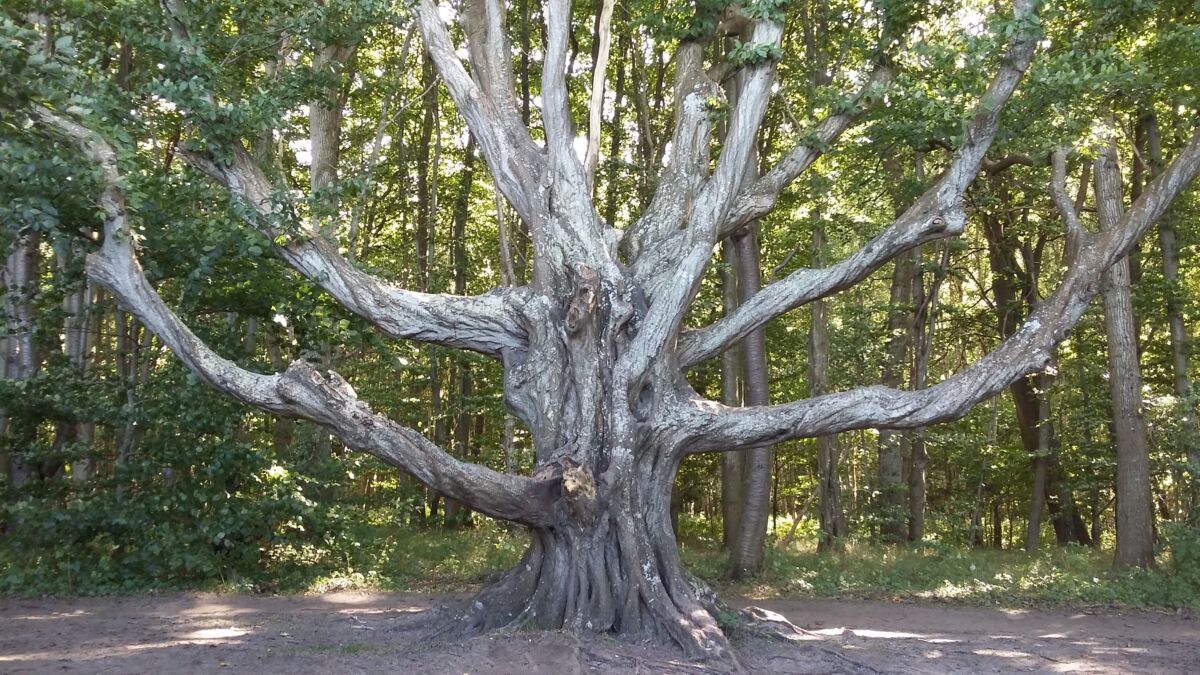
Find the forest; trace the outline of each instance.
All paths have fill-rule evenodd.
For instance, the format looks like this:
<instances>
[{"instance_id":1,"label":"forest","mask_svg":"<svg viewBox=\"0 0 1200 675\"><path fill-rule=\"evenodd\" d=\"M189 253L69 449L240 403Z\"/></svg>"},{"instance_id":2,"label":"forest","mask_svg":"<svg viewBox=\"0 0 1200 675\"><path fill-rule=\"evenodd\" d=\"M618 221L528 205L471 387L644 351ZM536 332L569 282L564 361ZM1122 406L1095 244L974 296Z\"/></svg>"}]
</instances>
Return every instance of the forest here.
<instances>
[{"instance_id":1,"label":"forest","mask_svg":"<svg viewBox=\"0 0 1200 675\"><path fill-rule=\"evenodd\" d=\"M752 0L418 0L210 0L6 0L0 13L0 238L4 328L0 340L0 596L99 595L202 589L255 592L367 589L483 590L460 624L463 634L518 624L655 637L692 655L724 651L728 617L711 604L711 588L802 596L903 597L1200 609L1200 348L1200 192L1200 6L1190 0Z\"/></svg>"}]
</instances>

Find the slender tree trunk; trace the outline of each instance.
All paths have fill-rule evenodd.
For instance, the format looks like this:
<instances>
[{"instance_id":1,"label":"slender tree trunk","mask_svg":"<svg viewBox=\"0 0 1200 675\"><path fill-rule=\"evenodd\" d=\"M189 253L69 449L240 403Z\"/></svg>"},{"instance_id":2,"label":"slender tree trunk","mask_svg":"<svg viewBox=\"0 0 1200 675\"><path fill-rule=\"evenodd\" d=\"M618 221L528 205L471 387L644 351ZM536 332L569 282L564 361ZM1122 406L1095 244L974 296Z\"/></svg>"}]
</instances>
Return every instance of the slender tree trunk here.
<instances>
[{"instance_id":1,"label":"slender tree trunk","mask_svg":"<svg viewBox=\"0 0 1200 675\"><path fill-rule=\"evenodd\" d=\"M622 163L621 152L624 135L622 116L626 82L626 71L628 59L624 58L630 47L629 33L622 33L618 41L618 51L621 58L617 59L617 71L615 79L611 143L606 163L604 219L611 226L615 227L618 204L628 195L618 184L619 169Z\"/></svg>"},{"instance_id":2,"label":"slender tree trunk","mask_svg":"<svg viewBox=\"0 0 1200 675\"><path fill-rule=\"evenodd\" d=\"M7 345L5 357L5 376L12 380L31 380L40 368L37 330L33 304L39 281L40 252L40 236L35 232L26 232L17 236L6 258L3 273ZM33 477L34 468L27 458L17 455L8 458L8 480L11 487L19 488ZM14 424L5 411L0 410L0 429L9 435L19 434L23 439L12 443L14 447L29 447L33 438L33 425Z\"/></svg>"},{"instance_id":3,"label":"slender tree trunk","mask_svg":"<svg viewBox=\"0 0 1200 675\"><path fill-rule=\"evenodd\" d=\"M818 542L818 551L840 549L847 533L844 512L841 503L839 472L840 452L836 436L821 436L816 439L818 463L818 507L820 532ZM819 396L829 392L829 366L830 358L829 331L825 300L818 300L812 304L811 322L809 336L809 361L808 368L810 396ZM812 237L813 267L821 267L824 263L825 233L819 212L812 217Z\"/></svg>"},{"instance_id":4,"label":"slender tree trunk","mask_svg":"<svg viewBox=\"0 0 1200 675\"><path fill-rule=\"evenodd\" d=\"M895 388L903 388L906 372L911 370L909 356L913 341L914 326L913 283L917 276L920 252L915 249L895 258L891 283L887 324L887 346L880 384ZM898 543L908 539L907 485L905 478L905 457L909 455L911 440L909 433L883 429L879 431L878 478L880 537L884 543ZM885 168L893 178L892 199L893 210L899 215L911 204L911 196L905 186L906 173L900 159L893 156L884 161ZM921 172L921 163L918 157L916 168L918 176Z\"/></svg>"},{"instance_id":5,"label":"slender tree trunk","mask_svg":"<svg viewBox=\"0 0 1200 675\"><path fill-rule=\"evenodd\" d=\"M1183 402L1183 450L1188 466L1188 472L1191 483L1188 489L1190 515L1195 515L1200 504L1200 433L1189 373L1189 340L1183 317L1181 297L1183 292L1179 277L1179 248L1175 226L1178 217L1172 210L1159 220L1158 228L1164 279L1167 285L1166 294L1166 308L1169 330L1172 361L1174 394ZM1148 152L1153 176L1160 174L1165 167L1156 117L1152 115L1145 119Z\"/></svg>"},{"instance_id":6,"label":"slender tree trunk","mask_svg":"<svg viewBox=\"0 0 1200 675\"><path fill-rule=\"evenodd\" d=\"M929 361L935 335L939 294L942 281L948 272L950 257L950 247L945 246L928 291L924 287L923 273L914 273L913 282L914 304L916 308L914 324L914 351L912 381L914 390L926 389L928 375ZM915 429L912 434L911 463L909 474L909 541L916 542L923 541L925 534L925 513L927 497L926 473L929 459L926 449L924 429ZM918 261L922 258L919 246L914 254Z\"/></svg>"},{"instance_id":7,"label":"slender tree trunk","mask_svg":"<svg viewBox=\"0 0 1200 675\"><path fill-rule=\"evenodd\" d=\"M321 234L328 239L336 241L338 234L340 203L338 189L341 140L342 110L344 102L341 98L341 84L344 78L343 71L355 52L355 47L335 44L319 44L312 60L312 70L315 76L328 83L319 90L318 97L309 103L310 151L311 155L309 168L310 190L314 200L314 215ZM327 430L318 425L312 425L312 451L310 461L327 461L333 454L333 438ZM332 345L323 342L319 347L322 368L335 369L337 359Z\"/></svg>"},{"instance_id":8,"label":"slender tree trunk","mask_svg":"<svg viewBox=\"0 0 1200 675\"><path fill-rule=\"evenodd\" d=\"M1109 377L1113 410L1113 424L1117 449L1116 505L1117 541L1114 563L1115 567L1154 566L1154 526L1149 469L1149 445L1141 409L1142 378L1139 364L1127 260L1119 260L1104 275L1103 299L1108 347ZM1102 230L1117 227L1123 212L1121 180L1115 150L1110 147L1094 164L1097 207Z\"/></svg>"},{"instance_id":9,"label":"slender tree trunk","mask_svg":"<svg viewBox=\"0 0 1200 675\"><path fill-rule=\"evenodd\" d=\"M721 474L721 490L723 546L731 552L740 536L741 515L744 504L744 458L742 453L722 453L720 458ZM742 402L740 387L742 367L741 349L739 345L735 345L721 354L722 403L729 406L741 406ZM737 275L735 271L735 256L732 242L727 239L722 244L724 263L722 270L724 312L727 317L738 306Z\"/></svg>"},{"instance_id":10,"label":"slender tree trunk","mask_svg":"<svg viewBox=\"0 0 1200 675\"><path fill-rule=\"evenodd\" d=\"M896 258L892 276L887 325L887 347L881 382L885 386L902 389L912 334L912 286L917 264L910 251ZM878 477L880 537L884 543L898 543L907 540L906 489L903 476L906 436L903 432L884 429L879 431ZM900 164L894 160L888 160L891 174L903 178L904 174ZM894 199L897 213L906 207L907 198L897 195Z\"/></svg>"},{"instance_id":11,"label":"slender tree trunk","mask_svg":"<svg viewBox=\"0 0 1200 675\"><path fill-rule=\"evenodd\" d=\"M474 139L469 139L464 152L463 168L460 173L460 184L454 207L452 231L453 264L454 272L454 292L458 295L466 295L467 265L466 224L470 211L470 197L474 181L475 153ZM466 458L468 454L472 416L467 410L473 387L471 376L470 362L466 355L459 353L456 357L458 411L455 419L454 432L454 449L459 458ZM470 511L453 500L446 500L445 522L447 526L455 527L470 524Z\"/></svg>"},{"instance_id":12,"label":"slender tree trunk","mask_svg":"<svg viewBox=\"0 0 1200 675\"><path fill-rule=\"evenodd\" d=\"M1050 440L1051 432L1049 416L1050 405L1048 387L1049 378L1045 374L1038 376L1038 410L1037 447L1033 465L1034 478L1031 497L1025 549L1029 551L1037 551L1040 545L1040 537L1047 485L1047 472L1050 449Z\"/></svg>"}]
</instances>

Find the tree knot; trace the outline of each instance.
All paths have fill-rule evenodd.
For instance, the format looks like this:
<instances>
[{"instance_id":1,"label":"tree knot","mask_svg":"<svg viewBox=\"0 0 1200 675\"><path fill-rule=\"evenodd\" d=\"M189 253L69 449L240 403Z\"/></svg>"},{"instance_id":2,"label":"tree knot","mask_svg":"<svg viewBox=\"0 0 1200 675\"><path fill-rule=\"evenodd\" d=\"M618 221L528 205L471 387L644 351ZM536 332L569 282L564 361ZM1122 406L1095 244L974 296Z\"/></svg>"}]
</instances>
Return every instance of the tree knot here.
<instances>
[{"instance_id":1,"label":"tree knot","mask_svg":"<svg viewBox=\"0 0 1200 675\"><path fill-rule=\"evenodd\" d=\"M566 328L569 334L575 334L595 309L599 286L599 276L596 271L585 265L580 264L575 267L574 290L566 318Z\"/></svg>"},{"instance_id":2,"label":"tree knot","mask_svg":"<svg viewBox=\"0 0 1200 675\"><path fill-rule=\"evenodd\" d=\"M561 463L562 469L561 478L564 497L572 516L575 521L585 524L591 524L595 519L598 500L595 480L590 470L570 458L564 458Z\"/></svg>"}]
</instances>

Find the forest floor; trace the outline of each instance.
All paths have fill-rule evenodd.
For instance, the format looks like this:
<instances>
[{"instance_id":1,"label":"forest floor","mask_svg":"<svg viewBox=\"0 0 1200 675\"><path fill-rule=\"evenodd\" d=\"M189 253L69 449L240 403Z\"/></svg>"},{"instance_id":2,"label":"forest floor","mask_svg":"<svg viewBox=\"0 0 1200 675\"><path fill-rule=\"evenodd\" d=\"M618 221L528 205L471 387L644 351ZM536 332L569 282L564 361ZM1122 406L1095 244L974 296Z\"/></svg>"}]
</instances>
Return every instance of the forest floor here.
<instances>
[{"instance_id":1,"label":"forest floor","mask_svg":"<svg viewBox=\"0 0 1200 675\"><path fill-rule=\"evenodd\" d=\"M687 661L667 649L600 639L580 640L568 634L521 632L488 635L465 641L443 641L429 637L430 616L456 596L418 594L343 592L314 595L272 596L197 593L108 598L0 599L0 673L187 673L230 672L281 673L521 673L554 675L574 673L709 673L721 670ZM743 667L753 673L990 673L1011 672L1200 673L1200 618L1188 612L1132 610L1056 610L967 607L948 604L806 599L751 601L756 605L781 614L806 631L805 637L790 642L753 637L735 627L734 638Z\"/></svg>"}]
</instances>

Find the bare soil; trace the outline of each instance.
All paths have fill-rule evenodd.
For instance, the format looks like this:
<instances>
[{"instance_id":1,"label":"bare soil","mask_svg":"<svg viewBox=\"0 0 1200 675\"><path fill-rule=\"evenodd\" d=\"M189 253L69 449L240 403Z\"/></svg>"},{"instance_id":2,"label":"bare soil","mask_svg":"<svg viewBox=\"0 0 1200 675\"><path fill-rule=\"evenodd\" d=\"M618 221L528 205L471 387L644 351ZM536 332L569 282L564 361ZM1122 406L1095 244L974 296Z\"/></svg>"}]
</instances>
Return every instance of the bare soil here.
<instances>
[{"instance_id":1,"label":"bare soil","mask_svg":"<svg viewBox=\"0 0 1200 675\"><path fill-rule=\"evenodd\" d=\"M28 600L0 598L0 673L368 673L385 672L451 674L688 673L722 672L729 668L690 662L668 649L604 639L581 640L564 633L508 632L452 642L430 635L435 616L454 597L405 594L336 593L312 596L270 596L187 594L141 597ZM1186 615L1150 612L1045 611L857 601L779 600L753 604L783 615L806 631L790 640L761 638L742 628L732 633L743 669L755 673L994 673L1006 672L1147 673L1200 673L1200 620Z\"/></svg>"}]
</instances>

